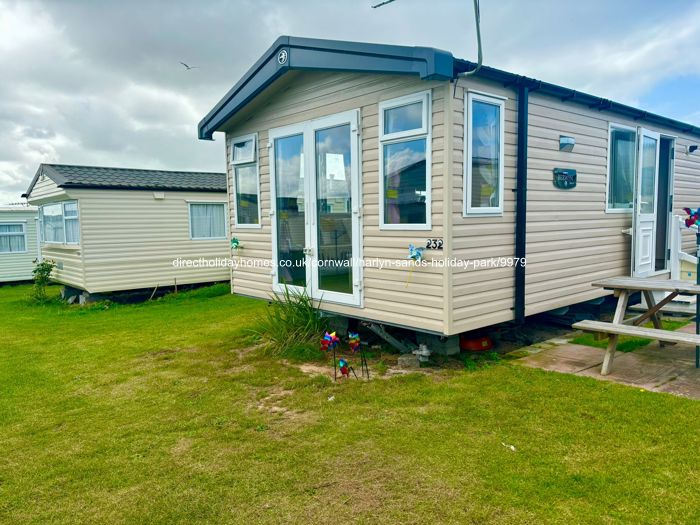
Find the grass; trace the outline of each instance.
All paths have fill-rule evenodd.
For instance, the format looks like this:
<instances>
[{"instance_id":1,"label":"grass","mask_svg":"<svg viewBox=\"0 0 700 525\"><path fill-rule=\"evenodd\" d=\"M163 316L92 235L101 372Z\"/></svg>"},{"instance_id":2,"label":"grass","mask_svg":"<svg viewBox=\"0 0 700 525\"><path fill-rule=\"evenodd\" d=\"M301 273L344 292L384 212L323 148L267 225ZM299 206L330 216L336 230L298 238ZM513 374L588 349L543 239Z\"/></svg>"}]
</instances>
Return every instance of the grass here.
<instances>
[{"instance_id":1,"label":"grass","mask_svg":"<svg viewBox=\"0 0 700 525\"><path fill-rule=\"evenodd\" d=\"M242 523L696 523L700 521L699 496L700 403L576 376L539 371L500 361L471 371L449 370L335 384L326 377L306 375L296 366L249 348L248 332L267 307L265 302L228 295L225 284L139 305L100 305L84 308L52 304L29 306L27 286L0 288L0 391L0 523L221 524Z\"/></svg>"},{"instance_id":2,"label":"grass","mask_svg":"<svg viewBox=\"0 0 700 525\"><path fill-rule=\"evenodd\" d=\"M631 336L621 335L618 339L617 351L626 352L631 352L637 349L645 346L653 341L649 339ZM586 333L575 337L571 340L572 343L602 348L606 348L608 343L607 338L601 339L597 339L595 334ZM668 320L664 319L662 322L662 329L674 331L688 324L689 320ZM653 328L653 324L650 321L642 326Z\"/></svg>"}]
</instances>

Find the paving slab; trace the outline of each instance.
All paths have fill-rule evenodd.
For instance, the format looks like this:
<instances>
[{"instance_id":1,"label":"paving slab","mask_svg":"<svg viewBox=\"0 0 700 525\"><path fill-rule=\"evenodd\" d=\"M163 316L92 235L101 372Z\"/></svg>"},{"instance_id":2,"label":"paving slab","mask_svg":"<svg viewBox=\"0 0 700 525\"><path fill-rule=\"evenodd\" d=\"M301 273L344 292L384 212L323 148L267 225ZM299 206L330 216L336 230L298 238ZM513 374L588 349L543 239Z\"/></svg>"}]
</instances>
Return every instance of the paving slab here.
<instances>
[{"instance_id":1,"label":"paving slab","mask_svg":"<svg viewBox=\"0 0 700 525\"><path fill-rule=\"evenodd\" d=\"M664 392L695 399L700 399L700 369L693 368L685 371L682 374L674 378L658 388L657 391Z\"/></svg>"},{"instance_id":2,"label":"paving slab","mask_svg":"<svg viewBox=\"0 0 700 525\"><path fill-rule=\"evenodd\" d=\"M566 343L549 349L545 349L541 351L518 360L519 364L535 368L539 368L566 373L575 373L596 366L601 366L603 359L603 350L589 346Z\"/></svg>"},{"instance_id":3,"label":"paving slab","mask_svg":"<svg viewBox=\"0 0 700 525\"><path fill-rule=\"evenodd\" d=\"M601 376L600 371L605 350L566 342L542 349L536 353L528 354L514 361L525 366L595 378L602 380L611 381L653 391L670 393L700 400L700 371L694 368L694 347L686 344L682 344L660 347L657 341L632 352L616 352L611 372L606 376ZM512 354L518 355L517 351Z\"/></svg>"}]
</instances>

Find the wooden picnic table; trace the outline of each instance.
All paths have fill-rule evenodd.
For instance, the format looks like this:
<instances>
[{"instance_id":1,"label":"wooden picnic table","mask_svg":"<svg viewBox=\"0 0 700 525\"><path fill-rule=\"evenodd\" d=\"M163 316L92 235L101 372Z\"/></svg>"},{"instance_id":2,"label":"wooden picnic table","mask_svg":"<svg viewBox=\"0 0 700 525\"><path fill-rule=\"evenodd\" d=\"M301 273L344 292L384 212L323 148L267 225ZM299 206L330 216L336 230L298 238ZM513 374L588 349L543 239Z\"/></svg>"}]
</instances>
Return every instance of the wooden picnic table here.
<instances>
[{"instance_id":1,"label":"wooden picnic table","mask_svg":"<svg viewBox=\"0 0 700 525\"><path fill-rule=\"evenodd\" d=\"M600 375L607 375L611 368L617 345L619 335L628 335L659 340L661 345L679 343L688 343L696 346L696 352L700 351L700 335L664 330L661 323L660 310L680 294L700 296L700 286L686 281L676 280L656 280L640 278L620 277L594 282L592 286L613 290L618 299L614 316L612 322L590 321L582 321L574 324L572 327L590 332L607 334L609 339ZM625 320L625 315L630 294L640 291L645 299L647 310L639 315ZM653 292L662 292L668 294L657 303L654 296ZM647 328L639 325L649 320L653 323L654 328Z\"/></svg>"}]
</instances>

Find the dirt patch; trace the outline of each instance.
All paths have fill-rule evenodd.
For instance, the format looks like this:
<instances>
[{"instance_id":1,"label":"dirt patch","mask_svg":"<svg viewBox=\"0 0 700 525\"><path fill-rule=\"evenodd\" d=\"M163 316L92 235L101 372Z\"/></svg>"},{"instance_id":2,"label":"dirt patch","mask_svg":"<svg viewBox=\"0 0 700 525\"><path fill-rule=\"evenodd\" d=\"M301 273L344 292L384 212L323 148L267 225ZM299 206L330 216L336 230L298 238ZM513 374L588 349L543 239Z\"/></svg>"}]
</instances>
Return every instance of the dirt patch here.
<instances>
[{"instance_id":1,"label":"dirt patch","mask_svg":"<svg viewBox=\"0 0 700 525\"><path fill-rule=\"evenodd\" d=\"M292 390L281 388L276 388L260 400L257 406L258 410L267 412L275 415L282 416L287 419L295 420L299 420L299 421L308 419L308 414L285 407L281 403L284 399L294 394Z\"/></svg>"},{"instance_id":2,"label":"dirt patch","mask_svg":"<svg viewBox=\"0 0 700 525\"><path fill-rule=\"evenodd\" d=\"M171 454L178 456L188 453L192 447L193 441L192 439L183 437L179 439L171 449Z\"/></svg>"},{"instance_id":3,"label":"dirt patch","mask_svg":"<svg viewBox=\"0 0 700 525\"><path fill-rule=\"evenodd\" d=\"M195 347L189 347L185 348L166 348L156 351L147 353L144 357L153 358L167 357L179 353L195 353L199 352L199 348Z\"/></svg>"},{"instance_id":4,"label":"dirt patch","mask_svg":"<svg viewBox=\"0 0 700 525\"><path fill-rule=\"evenodd\" d=\"M328 365L321 365L309 363L305 363L297 366L300 371L305 374L314 376L317 375L324 375L328 377L333 378L333 368Z\"/></svg>"}]
</instances>

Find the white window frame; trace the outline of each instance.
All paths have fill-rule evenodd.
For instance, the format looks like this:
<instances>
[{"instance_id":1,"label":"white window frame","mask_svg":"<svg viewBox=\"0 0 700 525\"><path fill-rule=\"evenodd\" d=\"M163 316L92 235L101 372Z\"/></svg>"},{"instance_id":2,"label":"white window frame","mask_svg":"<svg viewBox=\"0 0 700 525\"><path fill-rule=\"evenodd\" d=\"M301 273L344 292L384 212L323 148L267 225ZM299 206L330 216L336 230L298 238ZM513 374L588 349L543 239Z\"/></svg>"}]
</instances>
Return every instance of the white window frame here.
<instances>
[{"instance_id":1,"label":"white window frame","mask_svg":"<svg viewBox=\"0 0 700 525\"><path fill-rule=\"evenodd\" d=\"M379 118L378 148L379 176L379 230L427 231L432 229L432 190L431 186L432 164L432 118L431 91L429 90L380 102L378 106ZM385 222L385 187L384 160L384 146L424 138L426 142L425 154L426 158L426 223L419 223L392 224ZM418 102L422 102L422 127L409 130L384 134L384 114L385 110L412 104Z\"/></svg>"},{"instance_id":2,"label":"white window frame","mask_svg":"<svg viewBox=\"0 0 700 525\"><path fill-rule=\"evenodd\" d=\"M260 177L258 148L258 134L254 133L233 138L230 144L231 172L233 191L233 200L232 204L234 223L236 229L258 229L262 228L262 206ZM258 224L238 223L238 208L237 203L238 187L236 173L236 169L250 166L255 165L256 180L257 184L258 220ZM239 160L234 162L234 144L243 142L253 140L253 159Z\"/></svg>"},{"instance_id":3,"label":"white window frame","mask_svg":"<svg viewBox=\"0 0 700 525\"><path fill-rule=\"evenodd\" d=\"M187 201L188 205L188 228L190 240L195 241L228 240L229 235L227 207L227 203L220 201L192 200L194 201ZM193 205L203 204L212 205L210 204L222 205L224 208L224 227L225 229L224 236L220 237L193 237L191 206Z\"/></svg>"},{"instance_id":4,"label":"white window frame","mask_svg":"<svg viewBox=\"0 0 700 525\"><path fill-rule=\"evenodd\" d=\"M503 215L504 205L505 162L505 102L507 98L496 95L473 91L468 91L464 103L464 112L465 116L464 127L464 148L465 152L463 182L463 196L464 202L463 217ZM471 181L472 177L472 113L472 101L478 101L499 107L499 172L498 176L499 186L499 207L475 207L471 205L472 189Z\"/></svg>"},{"instance_id":5,"label":"white window frame","mask_svg":"<svg viewBox=\"0 0 700 525\"><path fill-rule=\"evenodd\" d=\"M257 138L257 133L252 133L254 134L250 134L237 137L231 140L230 146L231 150L230 155L232 165L251 164L254 162L257 162L258 157L257 152L257 147L258 143ZM252 158L243 159L235 160L234 153L234 145L240 143L247 142L252 140L253 144L252 153Z\"/></svg>"},{"instance_id":6,"label":"white window frame","mask_svg":"<svg viewBox=\"0 0 700 525\"><path fill-rule=\"evenodd\" d=\"M614 208L610 207L609 202L611 178L611 164L612 142L612 133L614 129L626 131L630 131L635 133L635 154L633 170L633 200L635 191L634 180L637 170L637 147L639 139L639 131L636 127L612 122L609 122L608 131L607 154L606 177L605 208L605 213L616 214L630 214L634 211L632 205L628 208Z\"/></svg>"},{"instance_id":7,"label":"white window frame","mask_svg":"<svg viewBox=\"0 0 700 525\"><path fill-rule=\"evenodd\" d=\"M42 243L47 244L58 245L79 246L81 239L81 216L79 202L78 200L65 200L67 201L50 202L40 206L39 213L39 223L40 231L39 233ZM48 206L56 205L61 204L61 214L63 222L63 241L47 241L44 237L44 232L43 207ZM78 220L78 239L75 241L67 242L66 237L66 220ZM76 207L76 216L65 217L65 205L75 203Z\"/></svg>"},{"instance_id":8,"label":"white window frame","mask_svg":"<svg viewBox=\"0 0 700 525\"><path fill-rule=\"evenodd\" d=\"M28 248L27 244L28 242L26 221L0 221L0 226L21 225L22 227L22 232L0 232L0 236L18 236L16 237L22 236L24 239L24 251L14 251L4 252L0 251L0 256L7 255L11 255L28 253Z\"/></svg>"}]
</instances>

